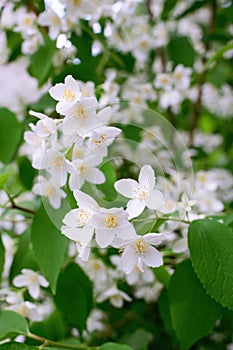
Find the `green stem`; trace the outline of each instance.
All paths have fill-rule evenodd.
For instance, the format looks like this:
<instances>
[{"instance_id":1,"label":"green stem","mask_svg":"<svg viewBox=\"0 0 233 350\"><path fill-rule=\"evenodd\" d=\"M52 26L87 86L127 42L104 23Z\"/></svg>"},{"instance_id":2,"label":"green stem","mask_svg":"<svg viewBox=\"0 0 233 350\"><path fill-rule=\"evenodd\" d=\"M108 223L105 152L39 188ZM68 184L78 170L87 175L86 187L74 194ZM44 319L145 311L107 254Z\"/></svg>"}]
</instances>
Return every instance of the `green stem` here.
<instances>
[{"instance_id":1,"label":"green stem","mask_svg":"<svg viewBox=\"0 0 233 350\"><path fill-rule=\"evenodd\" d=\"M63 343L50 340L45 338L29 332L27 335L27 337L38 341L42 343L43 344L39 347L42 348L47 345L50 346L58 348L70 349L77 350L88 350L89 348L87 345L81 344L80 345L68 344ZM101 349L98 347L91 347L91 349L96 350Z\"/></svg>"},{"instance_id":2,"label":"green stem","mask_svg":"<svg viewBox=\"0 0 233 350\"><path fill-rule=\"evenodd\" d=\"M138 219L134 219L133 222L139 222L148 221L157 220L155 221L162 219L162 220L171 221L180 222L188 224L192 223L188 220L181 219L179 218L171 217L161 216L157 216L159 217L152 218Z\"/></svg>"}]
</instances>

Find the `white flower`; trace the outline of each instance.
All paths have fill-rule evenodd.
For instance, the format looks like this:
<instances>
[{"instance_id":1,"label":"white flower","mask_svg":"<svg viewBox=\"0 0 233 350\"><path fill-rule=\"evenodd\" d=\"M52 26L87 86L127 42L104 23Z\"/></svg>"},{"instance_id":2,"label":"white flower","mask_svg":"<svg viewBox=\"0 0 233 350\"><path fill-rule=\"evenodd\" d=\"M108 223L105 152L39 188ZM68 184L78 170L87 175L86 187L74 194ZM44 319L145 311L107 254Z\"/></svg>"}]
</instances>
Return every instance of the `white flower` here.
<instances>
[{"instance_id":1,"label":"white flower","mask_svg":"<svg viewBox=\"0 0 233 350\"><path fill-rule=\"evenodd\" d=\"M70 177L69 181L69 185L71 189L72 190L81 188L85 181L87 181L94 184L101 184L105 182L105 176L102 171L95 167L95 166L99 165L102 159L95 155L90 155L83 159L76 159L71 162L71 166L69 168L71 174Z\"/></svg>"},{"instance_id":2,"label":"white flower","mask_svg":"<svg viewBox=\"0 0 233 350\"><path fill-rule=\"evenodd\" d=\"M57 130L57 127L55 122L50 118L44 114L35 112L31 110L28 113L40 119L35 125L31 123L29 125L33 131L34 132L40 137L45 138L43 137L48 137L55 134Z\"/></svg>"},{"instance_id":3,"label":"white flower","mask_svg":"<svg viewBox=\"0 0 233 350\"><path fill-rule=\"evenodd\" d=\"M164 89L165 90L170 90L172 86L172 80L171 76L167 73L159 73L156 78L155 83L155 87Z\"/></svg>"},{"instance_id":4,"label":"white flower","mask_svg":"<svg viewBox=\"0 0 233 350\"><path fill-rule=\"evenodd\" d=\"M181 202L178 203L178 207L186 212L192 211L191 210L193 205L194 206L196 204L196 200L189 200L187 195L185 194L187 193L183 193L181 198Z\"/></svg>"},{"instance_id":5,"label":"white flower","mask_svg":"<svg viewBox=\"0 0 233 350\"><path fill-rule=\"evenodd\" d=\"M66 183L68 168L68 161L66 160L64 155L58 151L54 149L49 149L44 156L41 163L39 165L39 169L46 169L51 175L55 182L61 186L64 186Z\"/></svg>"},{"instance_id":6,"label":"white flower","mask_svg":"<svg viewBox=\"0 0 233 350\"><path fill-rule=\"evenodd\" d=\"M9 310L16 312L22 316L25 317L29 318L32 322L33 321L37 322L42 321L43 317L44 316L40 314L36 305L28 301L22 301L21 303L12 305L6 308Z\"/></svg>"},{"instance_id":7,"label":"white flower","mask_svg":"<svg viewBox=\"0 0 233 350\"><path fill-rule=\"evenodd\" d=\"M100 154L104 157L107 156L108 152L108 147L121 132L121 129L114 127L110 127L104 126L102 127L97 129L93 131L89 140L89 145L91 150L95 151L96 148Z\"/></svg>"},{"instance_id":8,"label":"white flower","mask_svg":"<svg viewBox=\"0 0 233 350\"><path fill-rule=\"evenodd\" d=\"M180 65L177 65L173 73L173 77L176 89L177 88L183 90L188 89L190 84L190 80L191 70L190 68L185 68L182 64L178 64Z\"/></svg>"},{"instance_id":9,"label":"white flower","mask_svg":"<svg viewBox=\"0 0 233 350\"><path fill-rule=\"evenodd\" d=\"M39 25L49 27L49 35L52 40L56 39L60 33L63 28L63 24L61 19L58 16L51 8L47 8L42 14L41 12L38 18L38 23Z\"/></svg>"},{"instance_id":10,"label":"white flower","mask_svg":"<svg viewBox=\"0 0 233 350\"><path fill-rule=\"evenodd\" d=\"M138 182L132 179L122 179L116 182L114 186L117 191L124 196L132 199L128 202L126 211L129 213L129 220L136 217L140 215L147 206L150 209L161 210L164 205L164 198L161 192L157 190L154 190L155 182L154 171L150 165L144 165L141 169L139 175Z\"/></svg>"},{"instance_id":11,"label":"white flower","mask_svg":"<svg viewBox=\"0 0 233 350\"><path fill-rule=\"evenodd\" d=\"M41 275L34 271L29 269L22 269L22 274L15 277L13 281L13 284L17 287L27 287L29 293L34 299L38 299L40 294L40 286L44 287L48 287L49 285L48 281Z\"/></svg>"},{"instance_id":12,"label":"white flower","mask_svg":"<svg viewBox=\"0 0 233 350\"><path fill-rule=\"evenodd\" d=\"M130 297L124 292L118 289L115 286L111 288L106 290L101 294L97 297L96 301L100 303L108 299L109 299L110 303L115 307L120 308L123 306L124 299L125 300L129 302L132 301L131 297Z\"/></svg>"},{"instance_id":13,"label":"white flower","mask_svg":"<svg viewBox=\"0 0 233 350\"><path fill-rule=\"evenodd\" d=\"M136 266L143 272L143 263L147 265L153 267L160 267L163 263L162 254L155 248L151 246L160 244L163 239L163 234L157 234L149 233L143 236L137 236L137 238L128 242L123 248L124 250L122 254L121 259L120 265L122 269L125 273L130 273Z\"/></svg>"},{"instance_id":14,"label":"white flower","mask_svg":"<svg viewBox=\"0 0 233 350\"><path fill-rule=\"evenodd\" d=\"M60 189L58 185L50 180L44 179L46 178L40 177L39 182L34 185L32 190L35 194L47 197L52 207L56 209L60 208L61 204L61 200L66 197L66 195L64 191Z\"/></svg>"},{"instance_id":15,"label":"white flower","mask_svg":"<svg viewBox=\"0 0 233 350\"><path fill-rule=\"evenodd\" d=\"M132 224L127 221L128 213L122 208L112 208L110 209L100 208L93 216L91 222L92 226L95 227L95 238L98 245L102 248L106 247L111 244L112 244L115 238L123 241L128 239L132 239L136 236L136 232Z\"/></svg>"},{"instance_id":16,"label":"white flower","mask_svg":"<svg viewBox=\"0 0 233 350\"><path fill-rule=\"evenodd\" d=\"M56 108L57 112L62 114L69 108L78 101L79 101L81 97L81 93L80 89L79 84L71 75L68 75L65 79L65 83L59 83L54 86L50 88L49 92L52 98L58 101Z\"/></svg>"},{"instance_id":17,"label":"white flower","mask_svg":"<svg viewBox=\"0 0 233 350\"><path fill-rule=\"evenodd\" d=\"M95 113L98 106L97 98L93 97L88 97L90 98L81 98L79 102L73 103L71 107L66 109L64 115L65 113L65 118L64 118L62 126L64 134L66 135L70 135L76 131L82 136L82 134L90 129L92 123L92 119L96 119L96 113Z\"/></svg>"},{"instance_id":18,"label":"white flower","mask_svg":"<svg viewBox=\"0 0 233 350\"><path fill-rule=\"evenodd\" d=\"M74 195L80 208L74 209L68 212L64 218L62 223L66 224L61 228L61 232L70 239L76 242L81 246L83 245L86 246L90 243L94 233L94 227L89 224L93 216L95 211L98 209L98 205L94 199L85 193L81 192L82 191L75 190Z\"/></svg>"}]
</instances>

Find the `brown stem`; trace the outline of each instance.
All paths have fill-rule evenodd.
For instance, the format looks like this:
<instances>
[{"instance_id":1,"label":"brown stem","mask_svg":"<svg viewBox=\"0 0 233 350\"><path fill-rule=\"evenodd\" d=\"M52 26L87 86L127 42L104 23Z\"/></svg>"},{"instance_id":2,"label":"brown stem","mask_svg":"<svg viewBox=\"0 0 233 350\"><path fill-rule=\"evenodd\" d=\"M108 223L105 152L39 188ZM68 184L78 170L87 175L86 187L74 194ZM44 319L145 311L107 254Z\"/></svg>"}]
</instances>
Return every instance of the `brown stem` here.
<instances>
[{"instance_id":1,"label":"brown stem","mask_svg":"<svg viewBox=\"0 0 233 350\"><path fill-rule=\"evenodd\" d=\"M42 348L45 344L47 347L47 345L58 348L70 349L77 350L87 350L90 348L86 345L82 344L78 345L62 343L50 340L47 339L32 333L28 333L27 336L27 337L38 341L42 343ZM91 348L96 350L101 349L98 347L91 347Z\"/></svg>"},{"instance_id":2,"label":"brown stem","mask_svg":"<svg viewBox=\"0 0 233 350\"><path fill-rule=\"evenodd\" d=\"M36 212L33 210L28 208L22 207L16 204L14 200L8 192L6 192L8 197L11 204L11 209L17 209L33 215L35 215Z\"/></svg>"},{"instance_id":3,"label":"brown stem","mask_svg":"<svg viewBox=\"0 0 233 350\"><path fill-rule=\"evenodd\" d=\"M153 16L153 13L151 7L151 0L145 0L145 3L149 17L152 22L154 18Z\"/></svg>"}]
</instances>

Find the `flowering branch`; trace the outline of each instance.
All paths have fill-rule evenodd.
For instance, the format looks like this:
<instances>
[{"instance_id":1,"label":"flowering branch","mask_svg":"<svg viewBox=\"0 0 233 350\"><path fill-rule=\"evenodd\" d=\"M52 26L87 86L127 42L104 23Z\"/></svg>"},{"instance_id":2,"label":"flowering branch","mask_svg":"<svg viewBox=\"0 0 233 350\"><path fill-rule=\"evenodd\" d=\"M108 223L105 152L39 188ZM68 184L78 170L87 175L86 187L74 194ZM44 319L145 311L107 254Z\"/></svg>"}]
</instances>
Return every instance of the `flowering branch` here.
<instances>
[{"instance_id":1,"label":"flowering branch","mask_svg":"<svg viewBox=\"0 0 233 350\"><path fill-rule=\"evenodd\" d=\"M78 345L62 343L50 340L45 338L29 332L27 335L27 337L38 341L42 343L42 346L39 348L43 348L43 347L48 345L53 347L53 346L57 348L62 348L78 350L86 350L90 348L86 345L82 344ZM97 350L101 348L99 347L92 347L94 346L90 347L94 350Z\"/></svg>"}]
</instances>

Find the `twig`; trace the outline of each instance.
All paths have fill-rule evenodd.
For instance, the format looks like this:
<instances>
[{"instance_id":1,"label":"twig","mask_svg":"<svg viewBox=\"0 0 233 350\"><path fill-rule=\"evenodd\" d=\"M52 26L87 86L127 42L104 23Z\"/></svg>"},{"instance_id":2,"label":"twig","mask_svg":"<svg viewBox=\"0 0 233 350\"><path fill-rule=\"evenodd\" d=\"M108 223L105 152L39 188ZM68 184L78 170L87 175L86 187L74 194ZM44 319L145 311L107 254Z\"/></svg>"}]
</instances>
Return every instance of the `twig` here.
<instances>
[{"instance_id":1,"label":"twig","mask_svg":"<svg viewBox=\"0 0 233 350\"><path fill-rule=\"evenodd\" d=\"M22 207L16 204L14 200L8 192L6 192L8 197L11 204L11 209L17 209L33 215L35 215L36 212L33 210L28 208Z\"/></svg>"},{"instance_id":2,"label":"twig","mask_svg":"<svg viewBox=\"0 0 233 350\"><path fill-rule=\"evenodd\" d=\"M27 335L27 337L38 341L42 343L43 344L39 347L42 348L48 345L53 347L60 348L78 350L87 350L90 348L86 345L82 344L79 345L69 344L53 341L37 335L29 332ZM91 349L96 350L100 349L100 347L91 347Z\"/></svg>"}]
</instances>

